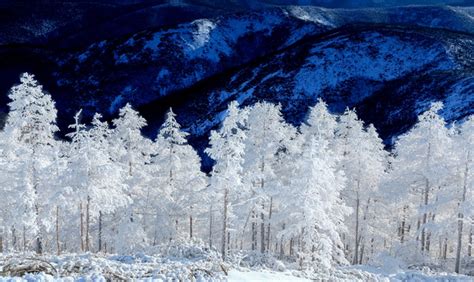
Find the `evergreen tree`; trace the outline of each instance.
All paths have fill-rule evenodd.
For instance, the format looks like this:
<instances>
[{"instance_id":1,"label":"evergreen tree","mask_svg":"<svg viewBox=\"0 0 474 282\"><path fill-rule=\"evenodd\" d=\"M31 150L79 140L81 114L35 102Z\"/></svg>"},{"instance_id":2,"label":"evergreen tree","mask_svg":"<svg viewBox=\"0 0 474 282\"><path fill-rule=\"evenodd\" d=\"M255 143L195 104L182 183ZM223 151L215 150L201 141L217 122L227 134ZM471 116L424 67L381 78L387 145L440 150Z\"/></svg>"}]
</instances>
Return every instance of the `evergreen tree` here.
<instances>
[{"instance_id":1,"label":"evergreen tree","mask_svg":"<svg viewBox=\"0 0 474 282\"><path fill-rule=\"evenodd\" d=\"M238 109L238 102L231 102L228 107L227 114L219 130L211 132L210 141L210 148L206 149L206 153L216 161L213 167L210 184L215 196L223 203L222 216L222 232L221 251L223 260L226 260L226 255L229 247L227 243L229 236L230 219L234 217L233 210L233 205L239 197L239 193L243 188L242 174L243 174L242 168L244 152L244 142L246 137L244 132L247 115L247 111Z\"/></svg>"},{"instance_id":2,"label":"evergreen tree","mask_svg":"<svg viewBox=\"0 0 474 282\"><path fill-rule=\"evenodd\" d=\"M27 196L26 203L20 205L26 207L29 214L29 207L34 206L35 212L36 227L32 232L36 238L36 253L42 253L43 249L42 234L50 228L52 223L47 215L51 206L48 197L51 193L52 181L50 172L54 165L58 147L54 135L58 130L56 123L57 111L50 95L46 94L42 88L31 74L25 73L20 76L20 84L11 88L9 95L11 101L8 105L10 109L5 125L4 132L11 145L7 151L13 150L21 161L18 165L22 167L23 174L19 183Z\"/></svg>"},{"instance_id":3,"label":"evergreen tree","mask_svg":"<svg viewBox=\"0 0 474 282\"><path fill-rule=\"evenodd\" d=\"M188 219L188 230L189 238L193 238L193 229L195 220L194 215L201 215L204 211L204 207L206 203L206 193L207 179L200 167L200 159L197 153L187 142L186 138L189 134L181 130L181 125L176 121L174 112L170 109L155 141L155 150L153 159L153 163L157 166L156 174L163 194L171 199L167 210L168 214L174 222L175 232L180 237L184 237L184 232L180 228L179 220Z\"/></svg>"},{"instance_id":4,"label":"evergreen tree","mask_svg":"<svg viewBox=\"0 0 474 282\"><path fill-rule=\"evenodd\" d=\"M352 256L352 263L357 264L361 263L363 259L363 253L361 248L364 237L361 221L368 217L364 213L371 201L371 198L376 190L385 170L386 153L383 148L382 142L372 126L365 130L362 120L359 120L355 112L347 109L344 114L340 117L338 126L336 132L336 151L340 155L339 167L344 173L347 179L347 184L342 194L347 205L353 208L354 212L348 219L346 223L350 231L346 237L354 246Z\"/></svg>"}]
</instances>

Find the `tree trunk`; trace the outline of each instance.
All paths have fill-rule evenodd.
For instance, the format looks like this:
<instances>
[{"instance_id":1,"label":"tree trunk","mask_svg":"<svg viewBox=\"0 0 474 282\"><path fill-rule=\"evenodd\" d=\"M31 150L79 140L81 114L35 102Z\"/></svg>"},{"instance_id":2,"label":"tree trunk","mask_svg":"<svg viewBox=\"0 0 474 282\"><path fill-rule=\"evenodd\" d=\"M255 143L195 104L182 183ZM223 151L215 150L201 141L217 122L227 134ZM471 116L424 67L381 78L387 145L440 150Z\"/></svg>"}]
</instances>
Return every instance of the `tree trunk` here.
<instances>
[{"instance_id":1,"label":"tree trunk","mask_svg":"<svg viewBox=\"0 0 474 282\"><path fill-rule=\"evenodd\" d=\"M455 271L456 273L460 273L460 263L461 257L462 241L463 225L463 221L464 215L461 210L458 214L458 233L456 254L455 267ZM467 161L466 163L463 178L463 192L461 201L460 206L464 203L466 199L467 189L467 181L469 173L469 167ZM468 152L468 154L468 161L470 157Z\"/></svg>"},{"instance_id":2,"label":"tree trunk","mask_svg":"<svg viewBox=\"0 0 474 282\"><path fill-rule=\"evenodd\" d=\"M445 261L447 259L447 255L448 243L448 239L446 238L444 238L443 251L443 255L442 257Z\"/></svg>"},{"instance_id":3,"label":"tree trunk","mask_svg":"<svg viewBox=\"0 0 474 282\"><path fill-rule=\"evenodd\" d=\"M89 235L90 227L90 198L88 195L87 199L86 210L86 251L88 252L90 249L90 239Z\"/></svg>"},{"instance_id":4,"label":"tree trunk","mask_svg":"<svg viewBox=\"0 0 474 282\"><path fill-rule=\"evenodd\" d=\"M213 206L211 205L209 209L209 249L212 249L212 234L213 236L212 231L213 219L212 210Z\"/></svg>"},{"instance_id":5,"label":"tree trunk","mask_svg":"<svg viewBox=\"0 0 474 282\"><path fill-rule=\"evenodd\" d=\"M293 256L294 252L293 249L294 241L293 236L290 240L289 253L290 256Z\"/></svg>"},{"instance_id":6,"label":"tree trunk","mask_svg":"<svg viewBox=\"0 0 474 282\"><path fill-rule=\"evenodd\" d=\"M84 218L83 209L82 200L80 203L79 209L80 207L80 241L81 251L84 252Z\"/></svg>"},{"instance_id":7,"label":"tree trunk","mask_svg":"<svg viewBox=\"0 0 474 282\"><path fill-rule=\"evenodd\" d=\"M224 197L223 224L222 241L221 248L222 258L225 262L226 258L226 250L227 250L226 246L227 224L227 218L228 198L228 189L226 188L224 193Z\"/></svg>"},{"instance_id":8,"label":"tree trunk","mask_svg":"<svg viewBox=\"0 0 474 282\"><path fill-rule=\"evenodd\" d=\"M282 237L280 241L280 260L282 260L284 256L284 251L283 236ZM285 230L285 223L283 223L282 228L282 230Z\"/></svg>"},{"instance_id":9,"label":"tree trunk","mask_svg":"<svg viewBox=\"0 0 474 282\"><path fill-rule=\"evenodd\" d=\"M252 240L252 251L255 251L257 247L256 232L256 222L255 211L252 211L252 222L251 226Z\"/></svg>"},{"instance_id":10,"label":"tree trunk","mask_svg":"<svg viewBox=\"0 0 474 282\"><path fill-rule=\"evenodd\" d=\"M425 251L429 254L427 255L429 255L431 243L431 232L427 232L426 241Z\"/></svg>"},{"instance_id":11,"label":"tree trunk","mask_svg":"<svg viewBox=\"0 0 474 282\"><path fill-rule=\"evenodd\" d=\"M461 255L462 243L463 223L463 213L461 212L459 213L458 214L458 230L456 254L455 263L455 271L456 273L460 273L460 265Z\"/></svg>"},{"instance_id":12,"label":"tree trunk","mask_svg":"<svg viewBox=\"0 0 474 282\"><path fill-rule=\"evenodd\" d=\"M273 201L273 197L271 197L270 200L270 205L268 221L267 228L267 252L270 252L271 240L271 221L272 215Z\"/></svg>"},{"instance_id":13,"label":"tree trunk","mask_svg":"<svg viewBox=\"0 0 474 282\"><path fill-rule=\"evenodd\" d=\"M60 236L59 215L59 206L57 206L56 209L56 241L57 255L60 255L60 239L59 241Z\"/></svg>"},{"instance_id":14,"label":"tree trunk","mask_svg":"<svg viewBox=\"0 0 474 282\"><path fill-rule=\"evenodd\" d=\"M360 256L358 264L362 264L363 262L365 248L365 244L361 244Z\"/></svg>"},{"instance_id":15,"label":"tree trunk","mask_svg":"<svg viewBox=\"0 0 474 282\"><path fill-rule=\"evenodd\" d=\"M39 230L36 239L36 253L40 255L43 253L42 241L41 234L41 230ZM39 220L39 209L38 205L35 205L36 215L36 216ZM39 228L39 223L38 226Z\"/></svg>"},{"instance_id":16,"label":"tree trunk","mask_svg":"<svg viewBox=\"0 0 474 282\"><path fill-rule=\"evenodd\" d=\"M26 251L26 229L24 225L23 228L23 251Z\"/></svg>"},{"instance_id":17,"label":"tree trunk","mask_svg":"<svg viewBox=\"0 0 474 282\"><path fill-rule=\"evenodd\" d=\"M36 253L38 254L42 254L43 250L42 246L41 229L38 198L39 193L38 190L38 181L36 168L35 164L36 160L36 151L35 147L33 147L31 159L32 159L31 168L31 173L34 191L36 197L34 205L36 219L35 219L37 227L39 228L38 233L36 237Z\"/></svg>"},{"instance_id":18,"label":"tree trunk","mask_svg":"<svg viewBox=\"0 0 474 282\"><path fill-rule=\"evenodd\" d=\"M421 243L421 250L423 253L426 249L426 228L425 226L427 222L427 219L428 215L426 210L425 210L423 216L422 224ZM425 209L428 205L429 193L429 182L427 178L426 180L424 194L424 205Z\"/></svg>"},{"instance_id":19,"label":"tree trunk","mask_svg":"<svg viewBox=\"0 0 474 282\"><path fill-rule=\"evenodd\" d=\"M265 243L266 245L265 238L265 217L263 211L265 207L263 203L262 206L262 211L260 215L261 219L260 230L260 242L261 240L260 252L263 253L265 252Z\"/></svg>"},{"instance_id":20,"label":"tree trunk","mask_svg":"<svg viewBox=\"0 0 474 282\"><path fill-rule=\"evenodd\" d=\"M405 234L406 216L406 211L407 207L406 204L403 208L403 213L401 227L401 232L400 241L403 245L404 242Z\"/></svg>"},{"instance_id":21,"label":"tree trunk","mask_svg":"<svg viewBox=\"0 0 474 282\"><path fill-rule=\"evenodd\" d=\"M194 238L193 237L193 218L191 214L189 217L189 231L190 239Z\"/></svg>"},{"instance_id":22,"label":"tree trunk","mask_svg":"<svg viewBox=\"0 0 474 282\"><path fill-rule=\"evenodd\" d=\"M360 205L360 201L358 193L357 192L356 204L356 208L355 215L356 219L355 232L355 244L353 260L353 264L357 264L358 263L359 253L359 215Z\"/></svg>"},{"instance_id":23,"label":"tree trunk","mask_svg":"<svg viewBox=\"0 0 474 282\"><path fill-rule=\"evenodd\" d=\"M12 246L14 250L17 250L17 241L16 230L14 226L13 225L11 230L12 238Z\"/></svg>"},{"instance_id":24,"label":"tree trunk","mask_svg":"<svg viewBox=\"0 0 474 282\"><path fill-rule=\"evenodd\" d=\"M471 224L469 236L468 243L469 241L468 248L468 257L471 257L472 255L472 251L473 235L473 225L471 221Z\"/></svg>"},{"instance_id":25,"label":"tree trunk","mask_svg":"<svg viewBox=\"0 0 474 282\"><path fill-rule=\"evenodd\" d=\"M102 211L99 211L99 216L98 237L98 251L101 252L102 250Z\"/></svg>"}]
</instances>

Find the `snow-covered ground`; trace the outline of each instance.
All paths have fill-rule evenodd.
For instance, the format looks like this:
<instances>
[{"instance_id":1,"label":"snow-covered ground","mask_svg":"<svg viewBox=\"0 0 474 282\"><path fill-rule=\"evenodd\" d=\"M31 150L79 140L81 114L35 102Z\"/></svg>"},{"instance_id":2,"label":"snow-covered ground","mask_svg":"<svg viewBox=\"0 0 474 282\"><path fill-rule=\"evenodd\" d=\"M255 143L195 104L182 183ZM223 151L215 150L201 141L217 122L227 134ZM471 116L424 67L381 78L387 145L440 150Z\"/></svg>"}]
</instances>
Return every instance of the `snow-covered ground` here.
<instances>
[{"instance_id":1,"label":"snow-covered ground","mask_svg":"<svg viewBox=\"0 0 474 282\"><path fill-rule=\"evenodd\" d=\"M320 274L287 269L283 271L276 271L263 267L248 268L224 263L217 259L207 258L187 258L165 257L158 255L151 256L142 254L131 256L101 255L91 254L72 254L57 256L45 256L39 257L32 254L5 254L0 256L0 281L94 281L123 281L127 280L142 281L185 281L218 282L222 281L239 282L249 281L262 282L266 281L279 282L289 281L300 282L320 280L327 281L474 281L473 277L444 273L434 273L426 270L418 271L388 270L388 269L365 266L351 266L334 269L329 273Z\"/></svg>"},{"instance_id":2,"label":"snow-covered ground","mask_svg":"<svg viewBox=\"0 0 474 282\"><path fill-rule=\"evenodd\" d=\"M288 273L282 273L263 271L250 271L230 270L228 277L228 281L231 282L254 281L273 281L275 282L279 281L284 282L288 281L299 282L304 282L311 281L310 279L297 277L292 275Z\"/></svg>"}]
</instances>

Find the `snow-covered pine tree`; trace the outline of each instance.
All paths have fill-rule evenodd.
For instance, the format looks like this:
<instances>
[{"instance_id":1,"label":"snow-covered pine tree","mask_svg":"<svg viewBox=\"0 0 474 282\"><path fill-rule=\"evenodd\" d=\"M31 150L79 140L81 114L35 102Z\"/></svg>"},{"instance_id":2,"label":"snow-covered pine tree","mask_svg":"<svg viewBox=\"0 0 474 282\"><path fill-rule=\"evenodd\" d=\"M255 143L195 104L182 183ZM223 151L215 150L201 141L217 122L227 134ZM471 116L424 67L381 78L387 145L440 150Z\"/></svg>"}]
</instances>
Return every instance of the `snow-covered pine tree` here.
<instances>
[{"instance_id":1,"label":"snow-covered pine tree","mask_svg":"<svg viewBox=\"0 0 474 282\"><path fill-rule=\"evenodd\" d=\"M411 225L416 231L411 233L411 240L416 240L419 244L419 249L424 257L429 257L431 242L431 231L428 227L434 225L435 217L440 193L445 193L447 181L450 174L450 165L449 148L451 148L451 139L447 128L444 119L438 115L438 111L443 107L442 103L437 102L432 104L429 110L419 116L417 124L407 133L399 137L395 145L395 157L392 164L392 168L391 177L398 180L396 181L401 188L406 187L404 191L413 195L412 199L417 202L405 205L406 208L413 208L414 210L405 213L414 215ZM414 256L414 252L408 255Z\"/></svg>"},{"instance_id":2,"label":"snow-covered pine tree","mask_svg":"<svg viewBox=\"0 0 474 282\"><path fill-rule=\"evenodd\" d=\"M179 238L184 238L187 232L189 238L193 238L196 228L194 225L196 220L196 216L200 216L206 209L206 205L207 199L206 194L207 178L201 170L201 161L197 153L192 146L188 144L186 138L189 134L181 130L181 125L176 121L176 117L171 108L168 112L155 141L155 148L153 162L157 167L155 176L157 178L162 195L168 196L171 200L167 209L167 214L173 222L170 226L174 226L176 234ZM181 230L180 225L182 221L187 222L188 232Z\"/></svg>"},{"instance_id":3,"label":"snow-covered pine tree","mask_svg":"<svg viewBox=\"0 0 474 282\"><path fill-rule=\"evenodd\" d=\"M457 180L454 184L459 192L458 199L458 218L457 235L455 268L455 272L460 273L462 256L464 228L466 222L471 227L468 236L468 250L471 250L472 246L474 214L474 200L473 196L474 178L473 174L474 168L474 116L470 116L459 128L459 132L454 138L454 146L457 157L456 162L456 172ZM467 252L469 256L472 255Z\"/></svg>"},{"instance_id":4,"label":"snow-covered pine tree","mask_svg":"<svg viewBox=\"0 0 474 282\"><path fill-rule=\"evenodd\" d=\"M286 214L290 215L285 230L280 232L287 237L299 235L302 241L300 257L300 266L315 268L318 271L327 271L336 264L346 263L343 250L343 244L338 232L344 231L343 226L344 218L350 213L350 209L342 202L340 194L345 186L345 179L342 172L338 171L336 165L337 159L329 144L334 140L335 129L337 124L334 116L328 112L326 105L321 99L310 111L307 121L300 128L302 139L300 154L293 160L297 168L292 177L292 190L285 194L287 207Z\"/></svg>"},{"instance_id":5,"label":"snow-covered pine tree","mask_svg":"<svg viewBox=\"0 0 474 282\"><path fill-rule=\"evenodd\" d=\"M31 175L30 152L27 147L3 132L0 135L0 196L3 201L1 208L1 224L2 228L1 239L1 250L5 250L4 246L10 246L9 250L21 250L25 251L29 249L30 243L34 237L38 234L39 229L35 207L38 198L34 188ZM6 239L10 237L9 245ZM24 237L27 241L21 242ZM25 232L24 236L19 234Z\"/></svg>"},{"instance_id":6,"label":"snow-covered pine tree","mask_svg":"<svg viewBox=\"0 0 474 282\"><path fill-rule=\"evenodd\" d=\"M52 181L48 172L55 163L58 147L54 136L58 129L56 122L57 111L50 95L45 93L32 74L25 73L20 76L20 84L11 88L9 95L11 101L8 105L10 109L5 125L4 132L18 157L22 161L18 164L23 167L23 172L19 185L23 186L26 198L21 205L28 207L34 206L35 211L36 227L31 234L36 237L36 253L42 253L43 249L42 234L51 227L52 223L47 214L50 207L49 198ZM25 221L25 225L32 225ZM34 193L30 194L32 189Z\"/></svg>"},{"instance_id":7,"label":"snow-covered pine tree","mask_svg":"<svg viewBox=\"0 0 474 282\"><path fill-rule=\"evenodd\" d=\"M270 222L269 216L272 214L272 196L279 193L281 182L277 175L275 175L275 168L277 161L277 154L285 151L287 147L291 146L290 142L295 138L296 133L296 129L284 121L281 112L281 106L272 104L267 102L259 102L250 107L249 112L247 125L248 129L246 132L247 138L245 143L244 166L244 182L247 190L252 192L249 209L251 215L251 226L252 250L257 250L257 227L260 223L260 249L261 253L265 253L268 234L267 235L265 225Z\"/></svg>"},{"instance_id":8,"label":"snow-covered pine tree","mask_svg":"<svg viewBox=\"0 0 474 282\"><path fill-rule=\"evenodd\" d=\"M247 110L242 110L238 108L238 103L234 101L229 104L226 116L223 121L219 130L211 132L210 141L210 148L206 148L206 152L215 162L211 174L210 185L214 198L222 202L222 232L221 251L223 260L225 260L229 247L227 243L232 225L229 219L234 217L233 210L233 205L240 196L239 194L243 192L243 184L242 177L243 173L242 168L244 152L244 143L246 136L244 131L247 117Z\"/></svg>"},{"instance_id":9,"label":"snow-covered pine tree","mask_svg":"<svg viewBox=\"0 0 474 282\"><path fill-rule=\"evenodd\" d=\"M75 115L75 123L69 126L74 131L66 135L71 139L70 148L68 155L67 173L63 178L63 185L66 187L71 187L69 202L74 203L73 207L82 206L85 208L85 226L81 226L86 230L81 230L80 234L85 234L84 238L80 238L85 251L89 251L91 247L91 226L97 222L100 214L106 215L115 212L117 209L126 207L130 204L130 200L125 183L126 177L126 173L123 166L118 163L113 161L110 155L108 139L111 133L107 122L102 122L99 114L94 115L91 128L86 130L86 126L79 122L81 111ZM103 238L99 234L98 242L101 243ZM102 248L100 243L98 249ZM79 212L83 213L83 209Z\"/></svg>"},{"instance_id":10,"label":"snow-covered pine tree","mask_svg":"<svg viewBox=\"0 0 474 282\"><path fill-rule=\"evenodd\" d=\"M121 211L115 213L120 219L117 225L117 238L115 247L125 252L129 252L135 247L143 246L147 240L145 227L143 224L143 202L146 198L147 185L150 184L151 177L146 165L150 163L153 144L149 139L144 137L141 133L142 128L147 124L145 119L127 103L119 112L119 117L113 121L114 128L109 139L111 144L110 149L113 160L125 167L127 193L132 200L131 204L127 206Z\"/></svg>"},{"instance_id":11,"label":"snow-covered pine tree","mask_svg":"<svg viewBox=\"0 0 474 282\"><path fill-rule=\"evenodd\" d=\"M347 109L340 118L336 132L336 152L340 155L339 167L344 173L347 179L347 184L342 194L347 205L353 208L353 213L346 221L349 231L346 235L346 240L354 245L352 256L352 263L357 264L361 263L363 259L363 252L361 252L361 246L364 239L364 235L361 228L364 223L360 222L366 218L364 213L367 209L382 177L386 167L386 151L384 151L382 142L373 128L367 131L364 127L363 122L359 119L354 111Z\"/></svg>"}]
</instances>

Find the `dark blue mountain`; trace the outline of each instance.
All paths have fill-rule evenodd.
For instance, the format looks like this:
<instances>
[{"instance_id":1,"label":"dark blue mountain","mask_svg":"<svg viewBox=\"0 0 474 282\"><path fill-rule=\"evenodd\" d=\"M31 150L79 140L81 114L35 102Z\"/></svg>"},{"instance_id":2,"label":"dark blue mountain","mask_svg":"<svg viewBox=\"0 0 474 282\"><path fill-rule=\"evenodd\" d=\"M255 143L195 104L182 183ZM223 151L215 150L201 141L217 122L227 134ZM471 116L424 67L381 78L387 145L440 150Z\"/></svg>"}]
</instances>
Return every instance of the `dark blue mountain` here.
<instances>
[{"instance_id":1,"label":"dark blue mountain","mask_svg":"<svg viewBox=\"0 0 474 282\"><path fill-rule=\"evenodd\" d=\"M474 9L467 7L427 6L351 9L331 9L308 6L271 6L271 2L253 4L237 1L221 1L212 6L203 1L172 1L124 1L118 4L105 2L88 4L45 1L33 17L26 11L12 9L12 5L0 6L17 14L16 18L1 18L0 41L0 91L6 93L22 71L33 71L57 101L62 129L72 121L72 114L82 107L89 118L96 111L112 119L120 107L130 102L150 121L145 133L153 137L161 122L164 111L172 106L178 114L178 119L192 135L191 142L201 150L206 145L207 133L218 125L228 102L236 99L245 106L263 99L281 103L286 119L297 126L303 120L308 108L320 97L327 101L334 112L341 112L347 107L355 107L363 120L374 124L388 144L399 134L407 130L416 120L416 116L427 108L432 101L445 101L444 116L450 121L460 120L474 112ZM63 12L47 9L59 4ZM7 100L4 95L0 101L4 111ZM13 23L8 29L5 23Z\"/></svg>"}]
</instances>

